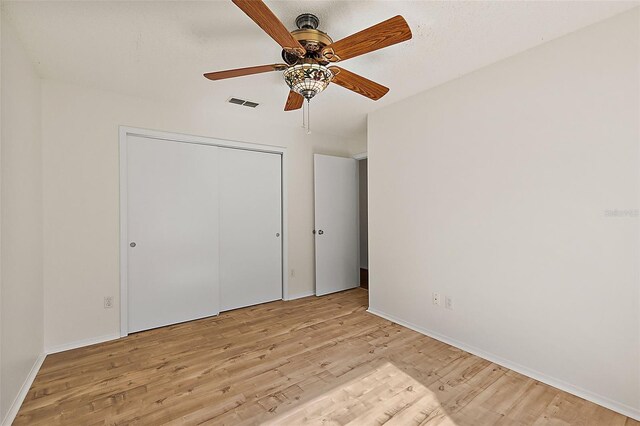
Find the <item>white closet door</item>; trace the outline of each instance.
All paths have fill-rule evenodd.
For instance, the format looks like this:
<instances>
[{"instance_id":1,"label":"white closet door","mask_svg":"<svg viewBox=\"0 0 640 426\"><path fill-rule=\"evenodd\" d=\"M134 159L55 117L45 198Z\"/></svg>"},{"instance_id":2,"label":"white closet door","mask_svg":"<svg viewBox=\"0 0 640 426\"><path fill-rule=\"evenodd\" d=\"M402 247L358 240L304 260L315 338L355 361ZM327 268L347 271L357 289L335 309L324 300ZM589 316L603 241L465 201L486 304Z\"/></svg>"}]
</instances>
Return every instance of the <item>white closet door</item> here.
<instances>
[{"instance_id":1,"label":"white closet door","mask_svg":"<svg viewBox=\"0 0 640 426\"><path fill-rule=\"evenodd\" d=\"M281 155L235 149L220 148L220 289L221 311L282 299L282 252Z\"/></svg>"},{"instance_id":2,"label":"white closet door","mask_svg":"<svg viewBox=\"0 0 640 426\"><path fill-rule=\"evenodd\" d=\"M316 273L316 295L322 295L356 287L359 285L359 272L358 255L359 251L358 208L358 179L356 162L354 159L314 154L315 235Z\"/></svg>"},{"instance_id":3,"label":"white closet door","mask_svg":"<svg viewBox=\"0 0 640 426\"><path fill-rule=\"evenodd\" d=\"M219 147L192 144L129 136L127 142L127 159L128 257L128 331L133 332L219 314L219 296L218 167Z\"/></svg>"}]
</instances>

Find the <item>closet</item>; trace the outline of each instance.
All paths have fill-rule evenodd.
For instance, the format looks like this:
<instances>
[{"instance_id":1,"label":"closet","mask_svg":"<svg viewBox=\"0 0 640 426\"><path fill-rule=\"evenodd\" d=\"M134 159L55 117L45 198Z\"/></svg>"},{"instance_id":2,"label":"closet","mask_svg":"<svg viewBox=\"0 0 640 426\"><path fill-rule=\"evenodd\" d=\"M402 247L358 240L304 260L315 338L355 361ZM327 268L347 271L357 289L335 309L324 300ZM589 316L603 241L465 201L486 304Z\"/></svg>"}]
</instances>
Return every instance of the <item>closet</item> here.
<instances>
[{"instance_id":1,"label":"closet","mask_svg":"<svg viewBox=\"0 0 640 426\"><path fill-rule=\"evenodd\" d=\"M126 230L127 332L134 332L215 315L222 311L282 299L282 156L277 153L263 152L205 144L181 142L133 135L126 135L126 209Z\"/></svg>"}]
</instances>

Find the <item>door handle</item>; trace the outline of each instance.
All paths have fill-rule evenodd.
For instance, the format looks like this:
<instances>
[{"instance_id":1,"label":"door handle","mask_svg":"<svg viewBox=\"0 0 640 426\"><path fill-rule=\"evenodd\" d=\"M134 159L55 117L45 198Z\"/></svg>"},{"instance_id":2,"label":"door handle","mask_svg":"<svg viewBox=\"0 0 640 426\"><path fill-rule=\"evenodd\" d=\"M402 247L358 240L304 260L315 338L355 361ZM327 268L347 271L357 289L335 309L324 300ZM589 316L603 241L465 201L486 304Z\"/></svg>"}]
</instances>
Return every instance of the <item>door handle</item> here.
<instances>
[{"instance_id":1,"label":"door handle","mask_svg":"<svg viewBox=\"0 0 640 426\"><path fill-rule=\"evenodd\" d=\"M318 233L319 235L323 235L324 234L323 230L319 230Z\"/></svg>"},{"instance_id":2,"label":"door handle","mask_svg":"<svg viewBox=\"0 0 640 426\"><path fill-rule=\"evenodd\" d=\"M131 248L136 247L136 243L135 242L131 242L130 245Z\"/></svg>"}]
</instances>

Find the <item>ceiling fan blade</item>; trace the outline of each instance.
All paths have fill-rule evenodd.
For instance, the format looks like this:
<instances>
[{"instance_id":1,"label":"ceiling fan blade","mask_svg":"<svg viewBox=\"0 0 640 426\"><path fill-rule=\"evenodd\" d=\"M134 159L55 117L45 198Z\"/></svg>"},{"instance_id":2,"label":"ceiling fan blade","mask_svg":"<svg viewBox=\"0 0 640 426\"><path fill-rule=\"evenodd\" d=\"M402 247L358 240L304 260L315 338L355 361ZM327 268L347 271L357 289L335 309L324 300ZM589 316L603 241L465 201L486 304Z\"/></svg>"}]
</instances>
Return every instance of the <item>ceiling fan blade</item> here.
<instances>
[{"instance_id":1,"label":"ceiling fan blade","mask_svg":"<svg viewBox=\"0 0 640 426\"><path fill-rule=\"evenodd\" d=\"M296 110L301 108L303 104L304 98L303 96L293 91L290 91L286 102L284 110L287 111Z\"/></svg>"},{"instance_id":2,"label":"ceiling fan blade","mask_svg":"<svg viewBox=\"0 0 640 426\"><path fill-rule=\"evenodd\" d=\"M306 52L305 48L294 38L284 25L268 7L260 0L232 0L234 4L240 8L246 14L259 26L280 45L283 49L300 57L304 56Z\"/></svg>"},{"instance_id":3,"label":"ceiling fan blade","mask_svg":"<svg viewBox=\"0 0 640 426\"><path fill-rule=\"evenodd\" d=\"M283 64L274 64L270 65L265 65L243 68L228 70L207 73L203 76L211 80L219 80L255 74L273 71L281 71L287 68L287 65Z\"/></svg>"},{"instance_id":4,"label":"ceiling fan blade","mask_svg":"<svg viewBox=\"0 0 640 426\"><path fill-rule=\"evenodd\" d=\"M412 35L410 28L402 16L396 16L387 20L326 46L322 51L322 54L328 61L335 62L348 59L411 39Z\"/></svg>"},{"instance_id":5,"label":"ceiling fan blade","mask_svg":"<svg viewBox=\"0 0 640 426\"><path fill-rule=\"evenodd\" d=\"M384 96L389 90L388 88L361 76L336 66L328 68L334 73L334 77L331 82L346 88L373 100L377 100Z\"/></svg>"}]
</instances>

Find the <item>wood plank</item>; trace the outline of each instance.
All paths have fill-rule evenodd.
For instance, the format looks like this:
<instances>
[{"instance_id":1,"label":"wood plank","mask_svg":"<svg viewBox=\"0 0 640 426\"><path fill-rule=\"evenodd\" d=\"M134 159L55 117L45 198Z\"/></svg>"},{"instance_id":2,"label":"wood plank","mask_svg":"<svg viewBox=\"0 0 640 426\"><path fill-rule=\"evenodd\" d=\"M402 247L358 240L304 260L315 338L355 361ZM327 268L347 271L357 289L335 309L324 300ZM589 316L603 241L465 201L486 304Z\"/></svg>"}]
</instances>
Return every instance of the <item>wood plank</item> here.
<instances>
[{"instance_id":1,"label":"wood plank","mask_svg":"<svg viewBox=\"0 0 640 426\"><path fill-rule=\"evenodd\" d=\"M224 313L218 316L139 333L113 341L48 356L36 378L15 420L14 425L171 424L292 424L489 425L573 424L596 425L639 425L636 421L526 377L406 328L367 313L368 293L361 288L321 297L311 297L288 302L279 301Z\"/></svg>"}]
</instances>

